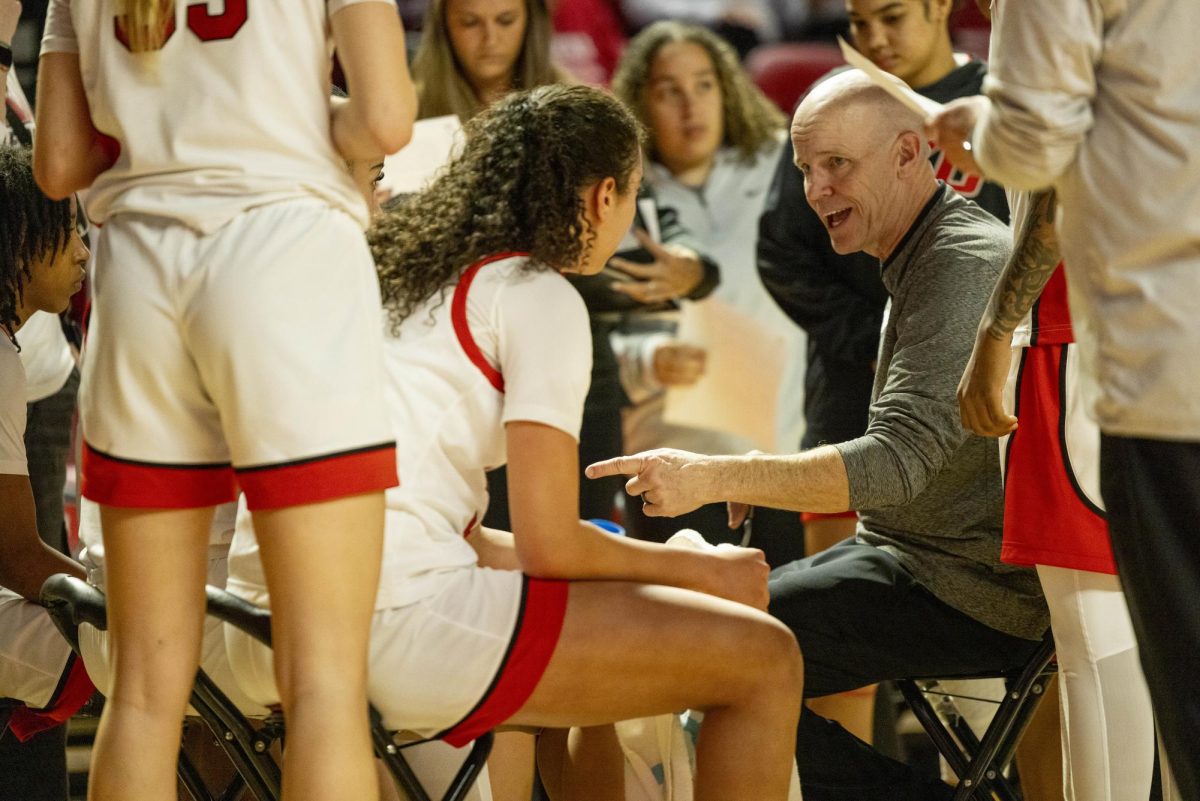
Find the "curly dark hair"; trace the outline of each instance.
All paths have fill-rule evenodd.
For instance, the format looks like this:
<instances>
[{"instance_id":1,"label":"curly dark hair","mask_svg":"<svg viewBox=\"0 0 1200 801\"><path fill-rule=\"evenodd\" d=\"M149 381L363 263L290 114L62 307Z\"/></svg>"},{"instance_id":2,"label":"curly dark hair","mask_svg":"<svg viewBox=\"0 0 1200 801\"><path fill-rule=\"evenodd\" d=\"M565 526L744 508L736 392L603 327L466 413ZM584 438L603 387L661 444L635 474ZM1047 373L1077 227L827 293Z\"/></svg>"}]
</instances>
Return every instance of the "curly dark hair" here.
<instances>
[{"instance_id":1,"label":"curly dark hair","mask_svg":"<svg viewBox=\"0 0 1200 801\"><path fill-rule=\"evenodd\" d=\"M651 67L661 48L668 44L685 42L697 45L707 52L715 70L722 94L724 130L724 145L735 148L743 160L750 162L763 150L775 144L787 123L786 117L754 84L740 65L737 54L731 46L712 31L692 24L669 20L654 23L640 32L630 41L617 66L612 81L614 94L636 111L640 119L647 124L648 115L645 109L646 93ZM652 135L649 141L648 155L656 161L660 160Z\"/></svg>"},{"instance_id":2,"label":"curly dark hair","mask_svg":"<svg viewBox=\"0 0 1200 801\"><path fill-rule=\"evenodd\" d=\"M467 123L464 148L428 188L399 207L382 215L367 234L377 266L382 296L393 332L419 305L454 284L464 269L483 258L506 252L529 252L531 270L572 268L584 259L592 239L579 190L594 182L611 176L621 194L637 189L628 185L639 161L643 130L631 112L610 94L587 86L551 85L509 95Z\"/></svg>"},{"instance_id":3,"label":"curly dark hair","mask_svg":"<svg viewBox=\"0 0 1200 801\"><path fill-rule=\"evenodd\" d=\"M11 335L20 322L17 311L26 283L32 276L31 271L33 264L50 252L56 254L69 243L72 232L70 200L53 201L40 191L33 177L30 152L27 148L0 144L0 323Z\"/></svg>"}]
</instances>

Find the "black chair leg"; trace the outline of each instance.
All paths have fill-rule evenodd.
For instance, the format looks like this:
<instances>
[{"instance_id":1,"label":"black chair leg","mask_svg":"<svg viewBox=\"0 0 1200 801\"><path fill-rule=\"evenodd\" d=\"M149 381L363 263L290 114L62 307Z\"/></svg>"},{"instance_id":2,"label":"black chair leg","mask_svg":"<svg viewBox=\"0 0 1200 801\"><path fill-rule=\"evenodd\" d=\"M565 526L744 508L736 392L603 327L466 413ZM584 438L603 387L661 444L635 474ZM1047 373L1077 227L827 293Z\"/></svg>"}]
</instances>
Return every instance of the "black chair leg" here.
<instances>
[{"instance_id":1,"label":"black chair leg","mask_svg":"<svg viewBox=\"0 0 1200 801\"><path fill-rule=\"evenodd\" d=\"M259 801L277 801L281 796L281 775L277 765L269 753L272 738L255 731L231 702L218 689L201 669L198 673L190 702L228 756L254 796Z\"/></svg>"},{"instance_id":2,"label":"black chair leg","mask_svg":"<svg viewBox=\"0 0 1200 801\"><path fill-rule=\"evenodd\" d=\"M214 801L207 787L194 764L185 752L181 748L177 769L177 775L191 798L195 801Z\"/></svg>"},{"instance_id":3,"label":"black chair leg","mask_svg":"<svg viewBox=\"0 0 1200 801\"><path fill-rule=\"evenodd\" d=\"M381 716L373 706L370 710L371 730L377 756L383 761L390 774L411 801L433 801L403 754L403 749L417 745L427 741L397 744L392 735L383 725ZM478 779L483 770L494 744L494 733L487 732L475 740L470 751L440 801L462 801Z\"/></svg>"}]
</instances>

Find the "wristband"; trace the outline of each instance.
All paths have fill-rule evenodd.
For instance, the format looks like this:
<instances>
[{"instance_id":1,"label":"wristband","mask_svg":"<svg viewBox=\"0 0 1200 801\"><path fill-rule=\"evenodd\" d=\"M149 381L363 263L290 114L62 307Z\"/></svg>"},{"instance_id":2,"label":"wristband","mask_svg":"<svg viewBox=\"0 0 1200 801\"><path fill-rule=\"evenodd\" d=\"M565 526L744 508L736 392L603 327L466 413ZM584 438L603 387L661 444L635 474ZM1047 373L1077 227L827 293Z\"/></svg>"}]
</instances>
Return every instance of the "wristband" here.
<instances>
[{"instance_id":1,"label":"wristband","mask_svg":"<svg viewBox=\"0 0 1200 801\"><path fill-rule=\"evenodd\" d=\"M10 44L5 42L0 41L0 68L11 68L13 61L13 52Z\"/></svg>"}]
</instances>

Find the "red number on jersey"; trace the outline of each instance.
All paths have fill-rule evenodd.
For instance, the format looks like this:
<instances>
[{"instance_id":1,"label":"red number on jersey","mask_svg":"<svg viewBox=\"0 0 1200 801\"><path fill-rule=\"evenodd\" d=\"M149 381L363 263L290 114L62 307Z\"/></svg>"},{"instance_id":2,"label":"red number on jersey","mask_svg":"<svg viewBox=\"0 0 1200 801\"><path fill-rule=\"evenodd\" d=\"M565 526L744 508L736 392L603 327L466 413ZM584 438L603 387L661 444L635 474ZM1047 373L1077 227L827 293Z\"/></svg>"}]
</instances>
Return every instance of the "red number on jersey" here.
<instances>
[{"instance_id":1,"label":"red number on jersey","mask_svg":"<svg viewBox=\"0 0 1200 801\"><path fill-rule=\"evenodd\" d=\"M187 27L203 42L229 39L235 36L248 19L248 0L225 0L224 10L216 14L209 13L209 2L197 2L189 4L187 8ZM114 35L128 50L129 46L128 38L121 17L114 17ZM168 23L164 43L169 40L177 28L173 18Z\"/></svg>"},{"instance_id":2,"label":"red number on jersey","mask_svg":"<svg viewBox=\"0 0 1200 801\"><path fill-rule=\"evenodd\" d=\"M977 196L983 187L983 179L979 176L966 174L956 168L945 157L943 151L935 150L932 157L937 179L942 180L964 197L973 198Z\"/></svg>"},{"instance_id":3,"label":"red number on jersey","mask_svg":"<svg viewBox=\"0 0 1200 801\"><path fill-rule=\"evenodd\" d=\"M246 22L248 17L248 0L225 0L224 9L220 14L210 14L207 1L189 4L187 8L187 27L203 41L223 40L232 38Z\"/></svg>"}]
</instances>

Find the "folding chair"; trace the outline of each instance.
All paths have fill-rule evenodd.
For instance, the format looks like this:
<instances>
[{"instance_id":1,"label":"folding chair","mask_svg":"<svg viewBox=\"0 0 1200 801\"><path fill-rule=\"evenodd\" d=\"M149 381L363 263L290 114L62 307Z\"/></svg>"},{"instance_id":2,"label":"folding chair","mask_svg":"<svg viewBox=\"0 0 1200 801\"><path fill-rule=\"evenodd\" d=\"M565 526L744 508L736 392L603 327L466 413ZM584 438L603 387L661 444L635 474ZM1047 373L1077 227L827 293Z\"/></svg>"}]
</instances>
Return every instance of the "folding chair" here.
<instances>
[{"instance_id":1,"label":"folding chair","mask_svg":"<svg viewBox=\"0 0 1200 801\"><path fill-rule=\"evenodd\" d=\"M210 730L237 770L228 785L216 795L209 790L189 756L181 749L177 772L182 783L195 801L234 801L248 788L258 801L277 801L280 796L280 771L268 754L271 745L283 734L281 715L273 714L265 720L261 729L256 730L203 671L199 669L190 700L192 706ZM102 631L107 629L107 618L104 596L98 589L78 579L61 574L50 577L42 587L41 599L55 623L75 651L80 652L78 630L80 624L87 623Z\"/></svg>"},{"instance_id":2,"label":"folding chair","mask_svg":"<svg viewBox=\"0 0 1200 801\"><path fill-rule=\"evenodd\" d=\"M412 801L432 801L402 753L403 749L431 741L403 736L403 742L397 742L397 733L390 732L383 726L381 714L371 705L369 709L372 737L377 755L384 763L399 786ZM210 585L206 589L209 614L244 631L265 645L271 645L269 612ZM483 769L492 747L494 736L490 731L477 739L444 795L441 801L461 801L474 784Z\"/></svg>"},{"instance_id":3,"label":"folding chair","mask_svg":"<svg viewBox=\"0 0 1200 801\"><path fill-rule=\"evenodd\" d=\"M1022 793L1004 774L1019 741L1056 669L1054 643L1048 631L1041 643L1024 665L1005 672L935 679L911 678L894 682L939 752L959 779L954 801L1022 801ZM982 738L976 735L956 708L951 695L940 688L940 682L950 678L1001 678L1005 680L1006 692Z\"/></svg>"},{"instance_id":4,"label":"folding chair","mask_svg":"<svg viewBox=\"0 0 1200 801\"><path fill-rule=\"evenodd\" d=\"M283 741L285 732L282 714L274 711L257 730L200 668L190 700L191 705L212 732L236 769L235 778L216 798L207 790L194 765L181 750L178 775L195 801L235 801L247 787L259 801L277 801L280 797L280 771L269 751L276 740ZM78 624L86 622L100 629L107 628L103 593L78 579L59 574L48 579L42 590L42 601L72 646L78 651ZM428 740L413 740L398 744L394 734L385 730L378 712L370 707L372 735L377 755L385 764L398 785L412 801L433 801L400 750ZM209 585L206 589L208 614L239 628L266 645L270 646L270 616L267 611ZM493 735L489 732L477 740L441 801L461 801L481 773L492 746Z\"/></svg>"}]
</instances>

